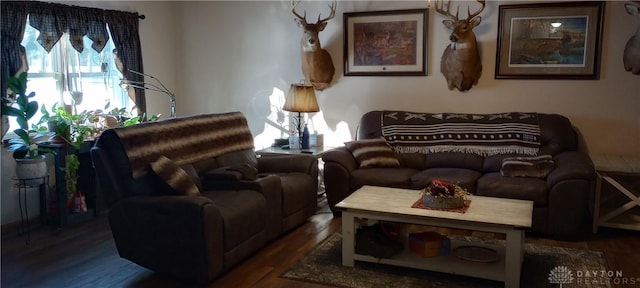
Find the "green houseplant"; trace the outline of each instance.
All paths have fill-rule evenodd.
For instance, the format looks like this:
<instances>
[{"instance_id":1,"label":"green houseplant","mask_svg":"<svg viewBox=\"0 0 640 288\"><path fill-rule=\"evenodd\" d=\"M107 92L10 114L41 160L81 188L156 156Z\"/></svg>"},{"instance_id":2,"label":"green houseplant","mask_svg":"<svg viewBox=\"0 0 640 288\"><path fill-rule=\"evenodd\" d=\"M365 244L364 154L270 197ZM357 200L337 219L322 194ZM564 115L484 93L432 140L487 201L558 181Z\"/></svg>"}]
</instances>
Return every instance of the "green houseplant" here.
<instances>
[{"instance_id":1,"label":"green houseplant","mask_svg":"<svg viewBox=\"0 0 640 288\"><path fill-rule=\"evenodd\" d=\"M18 137L9 140L9 151L13 151L13 156L16 161L16 177L23 179L44 177L47 173L44 153L54 153L52 149L37 146L37 142L46 138L50 135L46 132L46 128L35 125L29 128L29 121L35 114L38 110L38 102L29 100L35 96L35 92L26 93L27 79L28 73L24 72L19 75L10 77L7 83L10 90L16 95L14 104L4 99L2 106L2 115L14 116L20 128L13 131Z\"/></svg>"},{"instance_id":2,"label":"green houseplant","mask_svg":"<svg viewBox=\"0 0 640 288\"><path fill-rule=\"evenodd\" d=\"M50 113L43 104L41 110L42 116L38 124L42 124L46 123L50 130L55 136L53 142L67 144L76 151L70 151L65 157L65 166L63 170L65 173L65 178L67 193L67 198L70 202L78 191L78 182L79 176L77 172L80 166L80 162L76 152L80 149L82 144L85 140L87 135L93 134L94 130L87 124L93 116L93 111L84 111L75 114L71 112L63 107L59 107L56 102L52 107Z\"/></svg>"}]
</instances>

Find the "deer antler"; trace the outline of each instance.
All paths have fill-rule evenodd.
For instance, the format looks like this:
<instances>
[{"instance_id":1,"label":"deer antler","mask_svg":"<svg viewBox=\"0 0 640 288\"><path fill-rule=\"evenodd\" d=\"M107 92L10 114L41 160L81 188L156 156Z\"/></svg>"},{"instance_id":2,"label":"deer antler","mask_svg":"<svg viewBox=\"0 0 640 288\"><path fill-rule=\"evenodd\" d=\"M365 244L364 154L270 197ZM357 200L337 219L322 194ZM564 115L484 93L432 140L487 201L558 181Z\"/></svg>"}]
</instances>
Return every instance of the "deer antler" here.
<instances>
[{"instance_id":1,"label":"deer antler","mask_svg":"<svg viewBox=\"0 0 640 288\"><path fill-rule=\"evenodd\" d=\"M330 5L328 5L331 11L329 16L323 19L320 19L321 14L318 15L318 21L315 23L317 24L321 24L319 23L325 22L335 17L336 8L337 2L337 0L334 0L332 4Z\"/></svg>"},{"instance_id":2,"label":"deer antler","mask_svg":"<svg viewBox=\"0 0 640 288\"><path fill-rule=\"evenodd\" d=\"M450 0L447 0L446 4L442 1L436 1L435 4L435 8L438 13L448 17L452 18L458 22L458 18L459 6L456 12L456 15L451 14L450 11ZM446 6L446 11L442 9Z\"/></svg>"},{"instance_id":3,"label":"deer antler","mask_svg":"<svg viewBox=\"0 0 640 288\"><path fill-rule=\"evenodd\" d=\"M486 5L485 0L478 0L476 1L482 4L482 7L477 11L473 13L470 13L470 8L468 5L468 16L466 20L469 21L473 18L480 14L484 9Z\"/></svg>"},{"instance_id":4,"label":"deer antler","mask_svg":"<svg viewBox=\"0 0 640 288\"><path fill-rule=\"evenodd\" d=\"M291 2L292 6L292 13L304 23L305 25L309 23L306 22L306 9L304 12L304 16L300 16L295 10L296 6L300 3L300 1L296 1L292 0Z\"/></svg>"}]
</instances>

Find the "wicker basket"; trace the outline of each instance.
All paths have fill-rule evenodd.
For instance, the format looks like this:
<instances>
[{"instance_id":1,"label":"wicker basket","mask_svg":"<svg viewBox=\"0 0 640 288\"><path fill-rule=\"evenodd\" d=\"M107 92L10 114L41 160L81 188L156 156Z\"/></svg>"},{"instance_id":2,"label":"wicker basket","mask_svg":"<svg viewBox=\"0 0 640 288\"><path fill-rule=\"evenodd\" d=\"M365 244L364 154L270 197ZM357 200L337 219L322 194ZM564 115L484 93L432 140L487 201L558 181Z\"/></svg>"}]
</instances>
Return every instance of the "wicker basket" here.
<instances>
[{"instance_id":1,"label":"wicker basket","mask_svg":"<svg viewBox=\"0 0 640 288\"><path fill-rule=\"evenodd\" d=\"M422 196L423 205L430 208L439 209L453 209L460 208L464 207L464 197L436 197L432 195L424 194Z\"/></svg>"}]
</instances>

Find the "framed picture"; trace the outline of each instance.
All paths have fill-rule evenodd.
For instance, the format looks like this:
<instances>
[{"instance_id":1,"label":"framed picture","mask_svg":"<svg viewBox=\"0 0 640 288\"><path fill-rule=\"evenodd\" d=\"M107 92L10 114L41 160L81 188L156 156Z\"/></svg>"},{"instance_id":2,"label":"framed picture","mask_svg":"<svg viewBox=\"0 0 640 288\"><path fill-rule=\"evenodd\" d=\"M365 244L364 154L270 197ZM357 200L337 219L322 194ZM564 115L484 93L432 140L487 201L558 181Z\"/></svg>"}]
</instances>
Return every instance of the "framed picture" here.
<instances>
[{"instance_id":1,"label":"framed picture","mask_svg":"<svg viewBox=\"0 0 640 288\"><path fill-rule=\"evenodd\" d=\"M414 9L406 10L344 13L344 76L426 76L426 60L428 9Z\"/></svg>"},{"instance_id":2,"label":"framed picture","mask_svg":"<svg viewBox=\"0 0 640 288\"><path fill-rule=\"evenodd\" d=\"M571 2L540 4L500 5L499 10L499 22L495 78L500 79L589 79L594 80L599 79L602 41L602 28L605 1L590 1L588 2Z\"/></svg>"}]
</instances>

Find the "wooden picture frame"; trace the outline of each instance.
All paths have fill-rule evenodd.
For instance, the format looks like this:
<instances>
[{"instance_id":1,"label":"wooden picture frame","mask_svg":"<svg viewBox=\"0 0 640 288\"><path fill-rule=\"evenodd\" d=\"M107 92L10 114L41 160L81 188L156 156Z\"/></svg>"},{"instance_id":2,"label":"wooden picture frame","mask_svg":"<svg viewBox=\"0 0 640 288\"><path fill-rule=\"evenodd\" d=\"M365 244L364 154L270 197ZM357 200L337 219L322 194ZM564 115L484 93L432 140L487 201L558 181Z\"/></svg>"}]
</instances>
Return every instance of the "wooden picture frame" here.
<instances>
[{"instance_id":1,"label":"wooden picture frame","mask_svg":"<svg viewBox=\"0 0 640 288\"><path fill-rule=\"evenodd\" d=\"M426 64L428 9L411 9L407 10L344 13L344 76L427 76Z\"/></svg>"},{"instance_id":2,"label":"wooden picture frame","mask_svg":"<svg viewBox=\"0 0 640 288\"><path fill-rule=\"evenodd\" d=\"M495 79L574 79L595 80L599 79L601 55L603 22L605 1L588 1L583 2L571 2L536 4L499 5L499 26L496 56Z\"/></svg>"}]
</instances>

